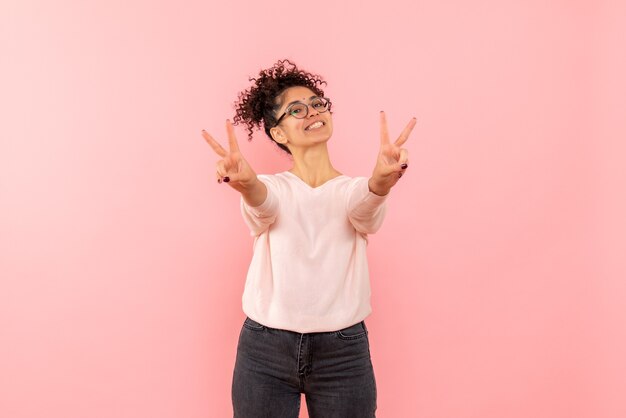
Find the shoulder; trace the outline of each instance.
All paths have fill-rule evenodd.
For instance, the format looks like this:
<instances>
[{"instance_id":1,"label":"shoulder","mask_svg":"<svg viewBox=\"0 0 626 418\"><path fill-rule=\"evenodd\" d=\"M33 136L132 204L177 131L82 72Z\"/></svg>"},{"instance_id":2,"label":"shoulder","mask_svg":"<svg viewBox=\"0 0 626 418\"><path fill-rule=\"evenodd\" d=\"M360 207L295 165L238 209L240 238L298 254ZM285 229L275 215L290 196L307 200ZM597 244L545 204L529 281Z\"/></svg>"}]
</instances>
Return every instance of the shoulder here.
<instances>
[{"instance_id":1,"label":"shoulder","mask_svg":"<svg viewBox=\"0 0 626 418\"><path fill-rule=\"evenodd\" d=\"M290 187L290 184L293 180L289 176L285 174L287 172L279 172L281 173L269 174L258 174L257 178L265 184L269 188L276 192L280 192L280 191Z\"/></svg>"},{"instance_id":2,"label":"shoulder","mask_svg":"<svg viewBox=\"0 0 626 418\"><path fill-rule=\"evenodd\" d=\"M262 181L271 183L274 184L285 183L290 179L285 175L283 171L282 173L268 174L259 174L258 173L257 178Z\"/></svg>"},{"instance_id":3,"label":"shoulder","mask_svg":"<svg viewBox=\"0 0 626 418\"><path fill-rule=\"evenodd\" d=\"M367 187L368 180L370 180L366 177L362 176L348 177L350 176L343 176L345 177L344 181L344 185L349 192L354 191L355 189L362 188L365 184Z\"/></svg>"},{"instance_id":4,"label":"shoulder","mask_svg":"<svg viewBox=\"0 0 626 418\"><path fill-rule=\"evenodd\" d=\"M334 194L343 196L348 199L352 199L355 195L360 195L367 192L369 189L368 182L368 178L360 176L353 177L345 175L340 176L340 177L333 180L333 185L331 188Z\"/></svg>"}]
</instances>

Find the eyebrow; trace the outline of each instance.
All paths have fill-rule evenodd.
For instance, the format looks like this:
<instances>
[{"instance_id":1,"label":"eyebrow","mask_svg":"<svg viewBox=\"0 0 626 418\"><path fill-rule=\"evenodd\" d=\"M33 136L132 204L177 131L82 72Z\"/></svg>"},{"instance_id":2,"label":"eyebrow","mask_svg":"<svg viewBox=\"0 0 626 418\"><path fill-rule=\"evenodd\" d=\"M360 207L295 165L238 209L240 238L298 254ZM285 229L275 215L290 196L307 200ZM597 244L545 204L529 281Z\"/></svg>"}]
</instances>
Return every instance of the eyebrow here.
<instances>
[{"instance_id":1,"label":"eyebrow","mask_svg":"<svg viewBox=\"0 0 626 418\"><path fill-rule=\"evenodd\" d=\"M286 108L287 108L293 104L298 103L303 103L298 100L294 101L293 101L288 104ZM309 98L309 100L310 100L314 98L318 97L320 96L314 95Z\"/></svg>"}]
</instances>

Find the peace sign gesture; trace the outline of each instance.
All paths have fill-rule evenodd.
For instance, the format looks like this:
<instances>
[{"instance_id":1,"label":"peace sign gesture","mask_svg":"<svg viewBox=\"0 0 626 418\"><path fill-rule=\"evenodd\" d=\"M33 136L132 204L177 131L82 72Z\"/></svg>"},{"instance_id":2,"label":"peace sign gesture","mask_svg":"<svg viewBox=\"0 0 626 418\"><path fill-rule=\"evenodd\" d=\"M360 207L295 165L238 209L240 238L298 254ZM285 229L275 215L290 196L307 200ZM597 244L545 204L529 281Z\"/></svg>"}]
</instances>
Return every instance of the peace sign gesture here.
<instances>
[{"instance_id":1,"label":"peace sign gesture","mask_svg":"<svg viewBox=\"0 0 626 418\"><path fill-rule=\"evenodd\" d=\"M385 114L382 110L380 113L380 149L375 167L372 176L369 181L369 187L372 192L378 195L386 195L404 173L408 165L408 151L401 147L408 139L408 137L416 123L416 118L412 118L402 132L396 141L392 143L390 143Z\"/></svg>"},{"instance_id":2,"label":"peace sign gesture","mask_svg":"<svg viewBox=\"0 0 626 418\"><path fill-rule=\"evenodd\" d=\"M240 151L231 122L227 118L226 125L229 143L229 151L227 151L210 135L204 130L202 130L202 135L218 156L223 158L216 163L217 171L217 180L220 184L222 181L227 183L233 188L241 192L245 189L254 185L257 181L257 177L255 173L243 157Z\"/></svg>"}]
</instances>

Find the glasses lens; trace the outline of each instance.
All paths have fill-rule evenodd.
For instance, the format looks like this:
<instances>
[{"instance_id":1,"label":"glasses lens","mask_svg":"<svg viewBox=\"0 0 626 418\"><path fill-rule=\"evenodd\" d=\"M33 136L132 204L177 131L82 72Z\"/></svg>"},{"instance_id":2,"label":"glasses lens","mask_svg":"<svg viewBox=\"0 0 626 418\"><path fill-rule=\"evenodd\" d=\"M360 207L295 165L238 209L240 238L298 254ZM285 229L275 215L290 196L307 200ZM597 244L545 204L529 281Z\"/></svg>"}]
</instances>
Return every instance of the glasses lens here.
<instances>
[{"instance_id":1,"label":"glasses lens","mask_svg":"<svg viewBox=\"0 0 626 418\"><path fill-rule=\"evenodd\" d=\"M297 118L303 118L306 116L307 110L306 105L305 105L301 103L298 103L291 106L288 113L293 116Z\"/></svg>"},{"instance_id":2,"label":"glasses lens","mask_svg":"<svg viewBox=\"0 0 626 418\"><path fill-rule=\"evenodd\" d=\"M328 101L323 98L317 98L313 100L312 99L311 106L319 112L323 112L327 110L328 105Z\"/></svg>"},{"instance_id":3,"label":"glasses lens","mask_svg":"<svg viewBox=\"0 0 626 418\"><path fill-rule=\"evenodd\" d=\"M289 108L288 113L290 115L300 119L305 117L308 113L308 109L306 105L302 103L296 103ZM310 106L320 113L327 111L329 107L329 101L324 98L316 98L311 101Z\"/></svg>"}]
</instances>

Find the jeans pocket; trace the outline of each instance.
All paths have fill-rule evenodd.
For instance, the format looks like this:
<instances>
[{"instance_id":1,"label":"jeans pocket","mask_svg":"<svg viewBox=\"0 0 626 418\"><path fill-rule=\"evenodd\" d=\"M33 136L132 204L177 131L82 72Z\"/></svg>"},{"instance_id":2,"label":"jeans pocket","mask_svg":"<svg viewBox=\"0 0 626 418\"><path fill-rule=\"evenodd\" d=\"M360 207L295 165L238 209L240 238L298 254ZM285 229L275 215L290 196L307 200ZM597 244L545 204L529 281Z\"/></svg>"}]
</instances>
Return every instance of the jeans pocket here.
<instances>
[{"instance_id":1,"label":"jeans pocket","mask_svg":"<svg viewBox=\"0 0 626 418\"><path fill-rule=\"evenodd\" d=\"M343 340L354 340L364 338L368 332L365 326L364 321L358 323L346 328L337 331L336 334L337 337Z\"/></svg>"},{"instance_id":2,"label":"jeans pocket","mask_svg":"<svg viewBox=\"0 0 626 418\"><path fill-rule=\"evenodd\" d=\"M248 317L244 320L243 326L247 328L254 331L263 331L265 328L265 326L253 320Z\"/></svg>"}]
</instances>

